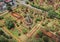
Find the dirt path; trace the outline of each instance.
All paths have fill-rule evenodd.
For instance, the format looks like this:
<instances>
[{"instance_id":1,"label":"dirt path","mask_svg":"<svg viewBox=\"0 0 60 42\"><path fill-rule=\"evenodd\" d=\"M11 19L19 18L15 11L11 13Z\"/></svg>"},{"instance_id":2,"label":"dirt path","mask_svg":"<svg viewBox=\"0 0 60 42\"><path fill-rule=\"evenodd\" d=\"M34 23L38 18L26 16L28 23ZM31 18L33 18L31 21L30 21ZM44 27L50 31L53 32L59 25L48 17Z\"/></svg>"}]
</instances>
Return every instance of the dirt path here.
<instances>
[{"instance_id":1,"label":"dirt path","mask_svg":"<svg viewBox=\"0 0 60 42\"><path fill-rule=\"evenodd\" d=\"M41 22L33 27L31 31L26 34L26 35L29 39L39 28L42 22L41 20Z\"/></svg>"},{"instance_id":2,"label":"dirt path","mask_svg":"<svg viewBox=\"0 0 60 42\"><path fill-rule=\"evenodd\" d=\"M38 29L44 33L44 34L52 39L53 39L57 42L60 42L59 36L58 38L55 34L54 34L49 31L47 31L44 29L40 27L42 22L41 21L39 25L38 23L35 27L34 25L33 29L29 32L28 32L26 36L29 38L35 33Z\"/></svg>"},{"instance_id":3,"label":"dirt path","mask_svg":"<svg viewBox=\"0 0 60 42\"><path fill-rule=\"evenodd\" d=\"M15 39L19 42L21 42L23 41L19 38L18 38L11 33L7 28L4 27L2 28L3 30L4 31ZM17 29L20 31L21 31L18 27ZM3 23L5 22L3 21L2 19Z\"/></svg>"},{"instance_id":4,"label":"dirt path","mask_svg":"<svg viewBox=\"0 0 60 42\"><path fill-rule=\"evenodd\" d=\"M15 17L20 20L23 21L23 17L18 14L19 13L14 13L10 14L14 17ZM19 28L21 27L17 27L16 23L14 23L17 28L21 33L22 31L23 30Z\"/></svg>"},{"instance_id":5,"label":"dirt path","mask_svg":"<svg viewBox=\"0 0 60 42\"><path fill-rule=\"evenodd\" d=\"M14 23L16 27L17 31L18 29L20 33L21 32L22 34L22 29L19 27L17 27L16 23Z\"/></svg>"},{"instance_id":6,"label":"dirt path","mask_svg":"<svg viewBox=\"0 0 60 42\"><path fill-rule=\"evenodd\" d=\"M55 36L57 35L52 34L54 33L48 32L44 29L40 29L45 35L55 40L57 41L55 42L60 42L59 38L57 37ZM39 28L41 24L42 23L38 24L32 28L32 30L25 35L29 38L30 38ZM19 19L22 18L16 14L13 15L13 16ZM19 31L19 28L18 29Z\"/></svg>"}]
</instances>

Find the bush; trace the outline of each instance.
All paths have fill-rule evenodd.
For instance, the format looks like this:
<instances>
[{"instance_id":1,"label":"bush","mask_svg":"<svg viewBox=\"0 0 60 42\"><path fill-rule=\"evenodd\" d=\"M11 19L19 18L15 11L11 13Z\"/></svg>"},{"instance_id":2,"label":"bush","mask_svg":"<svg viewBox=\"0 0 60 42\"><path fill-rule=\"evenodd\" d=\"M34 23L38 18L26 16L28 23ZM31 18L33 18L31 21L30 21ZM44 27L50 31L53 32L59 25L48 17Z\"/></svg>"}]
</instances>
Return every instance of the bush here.
<instances>
[{"instance_id":1,"label":"bush","mask_svg":"<svg viewBox=\"0 0 60 42\"><path fill-rule=\"evenodd\" d=\"M44 34L40 31L37 31L39 32L36 34L38 34L41 39L43 35Z\"/></svg>"},{"instance_id":2,"label":"bush","mask_svg":"<svg viewBox=\"0 0 60 42\"><path fill-rule=\"evenodd\" d=\"M33 3L30 5L36 8L40 9L40 6L38 5L36 5Z\"/></svg>"},{"instance_id":3,"label":"bush","mask_svg":"<svg viewBox=\"0 0 60 42\"><path fill-rule=\"evenodd\" d=\"M29 4L29 1L26 1L26 4Z\"/></svg>"},{"instance_id":4,"label":"bush","mask_svg":"<svg viewBox=\"0 0 60 42\"><path fill-rule=\"evenodd\" d=\"M15 26L13 22L14 21L9 21L11 20L5 22L5 23L8 29L14 28Z\"/></svg>"},{"instance_id":5,"label":"bush","mask_svg":"<svg viewBox=\"0 0 60 42\"><path fill-rule=\"evenodd\" d=\"M4 36L0 35L0 42L8 42L8 38L7 40Z\"/></svg>"},{"instance_id":6,"label":"bush","mask_svg":"<svg viewBox=\"0 0 60 42\"><path fill-rule=\"evenodd\" d=\"M60 19L60 14L59 15L58 13L57 18Z\"/></svg>"},{"instance_id":7,"label":"bush","mask_svg":"<svg viewBox=\"0 0 60 42\"><path fill-rule=\"evenodd\" d=\"M49 42L49 38L46 36L41 37L43 38L44 42Z\"/></svg>"},{"instance_id":8,"label":"bush","mask_svg":"<svg viewBox=\"0 0 60 42\"><path fill-rule=\"evenodd\" d=\"M40 5L36 5L33 3L30 5L36 8L40 9L44 11L48 11L53 9L51 8L45 9L45 8L38 6Z\"/></svg>"},{"instance_id":9,"label":"bush","mask_svg":"<svg viewBox=\"0 0 60 42\"><path fill-rule=\"evenodd\" d=\"M56 18L57 14L54 10L50 10L49 12L48 10L48 14L49 18L53 18L51 19Z\"/></svg>"},{"instance_id":10,"label":"bush","mask_svg":"<svg viewBox=\"0 0 60 42\"><path fill-rule=\"evenodd\" d=\"M0 28L0 35L4 34L4 33Z\"/></svg>"},{"instance_id":11,"label":"bush","mask_svg":"<svg viewBox=\"0 0 60 42\"><path fill-rule=\"evenodd\" d=\"M42 19L38 18L34 21L37 23L38 21L42 21L40 20Z\"/></svg>"},{"instance_id":12,"label":"bush","mask_svg":"<svg viewBox=\"0 0 60 42\"><path fill-rule=\"evenodd\" d=\"M7 9L10 13L11 12L13 11L11 7L12 7L12 5L8 3L6 3L7 7Z\"/></svg>"},{"instance_id":13,"label":"bush","mask_svg":"<svg viewBox=\"0 0 60 42\"><path fill-rule=\"evenodd\" d=\"M21 33L17 34L20 36L21 36Z\"/></svg>"},{"instance_id":14,"label":"bush","mask_svg":"<svg viewBox=\"0 0 60 42\"><path fill-rule=\"evenodd\" d=\"M57 30L54 30L57 28L51 27L50 30L51 31L53 32Z\"/></svg>"},{"instance_id":15,"label":"bush","mask_svg":"<svg viewBox=\"0 0 60 42\"><path fill-rule=\"evenodd\" d=\"M24 29L22 30L25 35L27 32L27 31L28 30Z\"/></svg>"},{"instance_id":16,"label":"bush","mask_svg":"<svg viewBox=\"0 0 60 42\"><path fill-rule=\"evenodd\" d=\"M0 17L0 20L4 19L1 15Z\"/></svg>"},{"instance_id":17,"label":"bush","mask_svg":"<svg viewBox=\"0 0 60 42\"><path fill-rule=\"evenodd\" d=\"M45 41L41 38L40 37L39 42L43 42Z\"/></svg>"}]
</instances>

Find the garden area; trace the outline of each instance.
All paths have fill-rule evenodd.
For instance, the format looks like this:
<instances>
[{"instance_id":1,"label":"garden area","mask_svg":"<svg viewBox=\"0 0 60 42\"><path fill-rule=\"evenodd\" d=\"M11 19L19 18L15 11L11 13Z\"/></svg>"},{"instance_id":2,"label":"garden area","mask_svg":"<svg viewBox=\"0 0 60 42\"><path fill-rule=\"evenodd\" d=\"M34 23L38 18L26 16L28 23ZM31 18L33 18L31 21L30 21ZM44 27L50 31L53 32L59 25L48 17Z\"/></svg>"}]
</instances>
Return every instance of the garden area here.
<instances>
[{"instance_id":1,"label":"garden area","mask_svg":"<svg viewBox=\"0 0 60 42\"><path fill-rule=\"evenodd\" d=\"M57 16L55 17L59 19L60 17L60 8L59 3L60 5L59 1L58 3L55 1L51 1L51 4L50 2L49 4L50 1L46 0L48 1L40 0L42 1L36 0L34 0L30 1L32 0L28 0L25 2L29 4L27 5L31 5L31 6L41 10L49 13L47 14L50 16L49 14L54 15L56 15L52 17L54 17ZM41 6L41 4L42 4L42 5Z\"/></svg>"},{"instance_id":2,"label":"garden area","mask_svg":"<svg viewBox=\"0 0 60 42\"><path fill-rule=\"evenodd\" d=\"M17 5L17 7L16 8L12 10L12 12L9 12L6 14L2 16L0 16L0 26L1 28L4 29L4 28L7 29L11 34L14 35L15 37L20 38L20 36L25 35L30 32L36 26L36 24L39 24L42 21L41 25L42 25L42 28L46 29L48 31L52 32L54 34L58 36L58 32L60 32L60 6L59 9L55 10L53 8L51 5L49 5L47 6L47 4L44 2L44 5L42 5L40 6L40 4L38 4L39 0L35 0L34 2L33 1L28 1L28 4L38 9L41 9L42 11L38 11L36 9L32 9L33 8L27 7L23 5ZM40 31L40 30L37 30L37 33L32 37L27 40L26 42L56 42L44 34L43 34L43 32ZM1 36L2 39L5 39L5 37ZM14 40L13 42L18 42ZM9 42L12 42L12 40L10 41ZM3 35L5 35L4 33ZM5 41L8 42L8 41ZM3 28L3 27L5 27ZM13 38L12 38L13 39ZM7 40L7 39L6 39ZM2 42L2 41L1 41ZM4 42L4 41L3 42Z\"/></svg>"},{"instance_id":3,"label":"garden area","mask_svg":"<svg viewBox=\"0 0 60 42\"><path fill-rule=\"evenodd\" d=\"M53 40L47 36L43 34L40 30L38 30L36 35L27 40L26 42L55 42L55 40Z\"/></svg>"},{"instance_id":4,"label":"garden area","mask_svg":"<svg viewBox=\"0 0 60 42\"><path fill-rule=\"evenodd\" d=\"M0 42L18 42L8 34L4 32L4 31L1 27L0 30ZM4 40L3 41L3 39L4 39Z\"/></svg>"}]
</instances>

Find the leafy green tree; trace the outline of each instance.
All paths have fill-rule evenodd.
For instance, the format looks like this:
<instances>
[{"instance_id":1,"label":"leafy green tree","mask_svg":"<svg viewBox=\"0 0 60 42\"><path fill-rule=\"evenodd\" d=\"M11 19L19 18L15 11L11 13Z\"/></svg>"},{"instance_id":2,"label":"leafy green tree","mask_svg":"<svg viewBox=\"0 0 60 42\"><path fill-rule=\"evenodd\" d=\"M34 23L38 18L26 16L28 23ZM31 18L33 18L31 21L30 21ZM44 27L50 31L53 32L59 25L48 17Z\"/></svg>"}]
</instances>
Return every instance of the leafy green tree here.
<instances>
[{"instance_id":1,"label":"leafy green tree","mask_svg":"<svg viewBox=\"0 0 60 42\"><path fill-rule=\"evenodd\" d=\"M53 19L54 18L56 18L57 14L54 10L50 10L49 12L48 10L48 16Z\"/></svg>"},{"instance_id":2,"label":"leafy green tree","mask_svg":"<svg viewBox=\"0 0 60 42\"><path fill-rule=\"evenodd\" d=\"M14 23L11 21L7 21L6 24L7 25L9 29L14 28Z\"/></svg>"},{"instance_id":3,"label":"leafy green tree","mask_svg":"<svg viewBox=\"0 0 60 42\"><path fill-rule=\"evenodd\" d=\"M43 42L45 41L41 38L40 37L38 42Z\"/></svg>"},{"instance_id":4,"label":"leafy green tree","mask_svg":"<svg viewBox=\"0 0 60 42\"><path fill-rule=\"evenodd\" d=\"M28 42L43 42L45 41L41 38L37 39L35 38L31 38L26 41Z\"/></svg>"},{"instance_id":5,"label":"leafy green tree","mask_svg":"<svg viewBox=\"0 0 60 42\"><path fill-rule=\"evenodd\" d=\"M44 42L49 42L49 38L46 36L41 37L43 38Z\"/></svg>"},{"instance_id":6,"label":"leafy green tree","mask_svg":"<svg viewBox=\"0 0 60 42\"><path fill-rule=\"evenodd\" d=\"M14 28L15 26L13 20L12 20L9 18L8 17L5 21L5 25L6 25L8 29Z\"/></svg>"},{"instance_id":7,"label":"leafy green tree","mask_svg":"<svg viewBox=\"0 0 60 42\"><path fill-rule=\"evenodd\" d=\"M0 28L0 35L2 35L4 33Z\"/></svg>"},{"instance_id":8,"label":"leafy green tree","mask_svg":"<svg viewBox=\"0 0 60 42\"><path fill-rule=\"evenodd\" d=\"M7 40L4 36L0 35L0 42L8 42L8 38Z\"/></svg>"},{"instance_id":9,"label":"leafy green tree","mask_svg":"<svg viewBox=\"0 0 60 42\"><path fill-rule=\"evenodd\" d=\"M60 19L60 14L59 15L58 13L57 18Z\"/></svg>"},{"instance_id":10,"label":"leafy green tree","mask_svg":"<svg viewBox=\"0 0 60 42\"><path fill-rule=\"evenodd\" d=\"M42 21L40 20L42 19L38 18L34 21L37 23L38 21Z\"/></svg>"},{"instance_id":11,"label":"leafy green tree","mask_svg":"<svg viewBox=\"0 0 60 42\"><path fill-rule=\"evenodd\" d=\"M7 11L8 9L10 13L11 12L14 11L12 9L12 5L10 3L6 3L7 5Z\"/></svg>"},{"instance_id":12,"label":"leafy green tree","mask_svg":"<svg viewBox=\"0 0 60 42\"><path fill-rule=\"evenodd\" d=\"M4 17L0 16L0 20L4 19L2 18Z\"/></svg>"},{"instance_id":13,"label":"leafy green tree","mask_svg":"<svg viewBox=\"0 0 60 42\"><path fill-rule=\"evenodd\" d=\"M28 30L24 29L22 30L25 35L27 32L27 31Z\"/></svg>"},{"instance_id":14,"label":"leafy green tree","mask_svg":"<svg viewBox=\"0 0 60 42\"><path fill-rule=\"evenodd\" d=\"M38 34L41 39L43 35L44 34L40 31L37 31L39 32L36 34Z\"/></svg>"}]
</instances>

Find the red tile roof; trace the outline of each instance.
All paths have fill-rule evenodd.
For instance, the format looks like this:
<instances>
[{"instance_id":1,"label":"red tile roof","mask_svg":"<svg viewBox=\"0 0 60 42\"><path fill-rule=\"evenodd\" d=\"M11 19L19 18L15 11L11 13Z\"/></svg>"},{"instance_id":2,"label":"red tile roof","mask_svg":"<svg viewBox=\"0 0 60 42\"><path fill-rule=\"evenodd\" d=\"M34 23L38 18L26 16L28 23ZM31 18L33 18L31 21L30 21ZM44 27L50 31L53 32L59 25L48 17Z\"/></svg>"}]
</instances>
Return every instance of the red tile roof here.
<instances>
[{"instance_id":1,"label":"red tile roof","mask_svg":"<svg viewBox=\"0 0 60 42\"><path fill-rule=\"evenodd\" d=\"M10 2L12 0L5 0L5 2Z\"/></svg>"},{"instance_id":2,"label":"red tile roof","mask_svg":"<svg viewBox=\"0 0 60 42\"><path fill-rule=\"evenodd\" d=\"M3 3L4 5L4 2L0 2L0 7Z\"/></svg>"}]
</instances>

